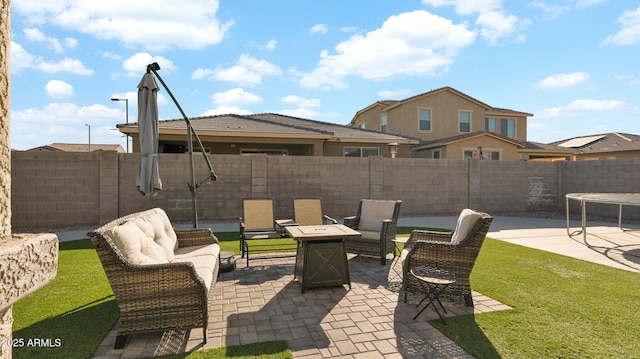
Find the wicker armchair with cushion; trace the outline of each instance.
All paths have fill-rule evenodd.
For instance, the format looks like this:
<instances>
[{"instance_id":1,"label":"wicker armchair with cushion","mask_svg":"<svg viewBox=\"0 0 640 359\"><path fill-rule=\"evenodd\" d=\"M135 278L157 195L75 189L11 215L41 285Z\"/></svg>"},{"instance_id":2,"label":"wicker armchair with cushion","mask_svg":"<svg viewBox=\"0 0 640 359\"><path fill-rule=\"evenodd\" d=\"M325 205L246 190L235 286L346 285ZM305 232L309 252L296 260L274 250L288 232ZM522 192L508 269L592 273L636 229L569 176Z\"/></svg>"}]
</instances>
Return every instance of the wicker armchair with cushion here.
<instances>
[{"instance_id":1,"label":"wicker armchair with cushion","mask_svg":"<svg viewBox=\"0 0 640 359\"><path fill-rule=\"evenodd\" d=\"M120 312L118 330L115 345L116 350L124 347L130 334L165 330L203 327L203 340L206 344L208 317L208 297L218 276L220 247L217 239L209 229L195 229L179 230L173 228L165 212L159 208L131 214L112 221L89 233L91 239L114 293Z\"/></svg>"},{"instance_id":2,"label":"wicker armchair with cushion","mask_svg":"<svg viewBox=\"0 0 640 359\"><path fill-rule=\"evenodd\" d=\"M349 227L356 230L361 233L361 237L346 239L347 252L362 255L380 258L382 266L386 264L386 255L392 252L395 258L395 245L393 241L396 235L399 212L402 201L398 200L378 200L362 199L359 204L357 215L344 218L344 224Z\"/></svg>"},{"instance_id":3,"label":"wicker armchair with cushion","mask_svg":"<svg viewBox=\"0 0 640 359\"><path fill-rule=\"evenodd\" d=\"M465 304L466 306L473 307L473 303L469 278L482 245L493 219L490 215L468 209L464 209L459 216L455 230L444 232L414 230L406 243L400 257L403 267L403 281L404 301L407 302L407 293L423 292L421 284L414 276L409 273L410 269L419 266L429 266L447 270L453 272L456 277L456 282L446 288L442 295L449 297L451 301Z\"/></svg>"}]
</instances>

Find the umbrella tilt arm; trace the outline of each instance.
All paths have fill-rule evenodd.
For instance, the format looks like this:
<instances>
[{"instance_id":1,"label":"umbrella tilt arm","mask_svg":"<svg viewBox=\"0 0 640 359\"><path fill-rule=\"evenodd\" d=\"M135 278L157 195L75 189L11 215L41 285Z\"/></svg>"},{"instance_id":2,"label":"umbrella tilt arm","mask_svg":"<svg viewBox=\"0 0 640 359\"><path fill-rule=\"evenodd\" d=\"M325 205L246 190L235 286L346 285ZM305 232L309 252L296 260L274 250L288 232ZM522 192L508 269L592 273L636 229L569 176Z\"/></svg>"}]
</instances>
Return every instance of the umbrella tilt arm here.
<instances>
[{"instance_id":1,"label":"umbrella tilt arm","mask_svg":"<svg viewBox=\"0 0 640 359\"><path fill-rule=\"evenodd\" d=\"M147 65L147 73L152 72L156 76L172 99L189 127L192 128L191 122L176 99L173 94L158 73L157 70L160 70L160 67L157 62ZM191 132L196 139L202 151L203 155L208 167L210 174L208 178L215 181L217 177L214 172L212 165L207 155L203 145L197 133L193 129ZM208 181L202 181L200 184L196 185L196 189L199 186Z\"/></svg>"},{"instance_id":2,"label":"umbrella tilt arm","mask_svg":"<svg viewBox=\"0 0 640 359\"><path fill-rule=\"evenodd\" d=\"M198 189L201 185L208 183L212 181L216 181L217 177L213 171L211 171L208 176L204 178L198 183L194 186L187 182L187 186L188 186L191 192L193 192Z\"/></svg>"}]
</instances>

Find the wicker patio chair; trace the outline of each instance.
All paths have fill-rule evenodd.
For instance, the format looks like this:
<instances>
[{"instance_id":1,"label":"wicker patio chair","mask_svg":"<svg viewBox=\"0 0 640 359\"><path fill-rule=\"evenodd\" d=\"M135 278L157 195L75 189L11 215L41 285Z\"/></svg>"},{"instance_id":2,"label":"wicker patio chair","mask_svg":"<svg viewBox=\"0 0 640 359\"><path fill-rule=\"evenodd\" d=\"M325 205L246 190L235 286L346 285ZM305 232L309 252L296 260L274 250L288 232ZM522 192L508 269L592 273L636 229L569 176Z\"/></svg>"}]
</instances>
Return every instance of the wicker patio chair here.
<instances>
[{"instance_id":1,"label":"wicker patio chair","mask_svg":"<svg viewBox=\"0 0 640 359\"><path fill-rule=\"evenodd\" d=\"M322 210L321 199L313 197L299 197L293 199L294 219L295 223L302 226L307 225L337 224L338 221L324 214Z\"/></svg>"},{"instance_id":2,"label":"wicker patio chair","mask_svg":"<svg viewBox=\"0 0 640 359\"><path fill-rule=\"evenodd\" d=\"M130 262L111 237L112 230L121 225L147 214L152 211L145 211L118 218L87 234L91 239L115 296L120 312L117 335L114 348L119 349L123 348L131 334L148 332L203 327L203 343L207 342L208 308L208 295L217 280L219 268L219 261L215 261L211 282L205 284L203 278L198 275L193 263L177 262L158 264L137 265ZM191 247L196 248L217 243L217 239L210 229L189 229L183 230L174 228L179 248Z\"/></svg>"},{"instance_id":3,"label":"wicker patio chair","mask_svg":"<svg viewBox=\"0 0 640 359\"><path fill-rule=\"evenodd\" d=\"M448 297L451 302L463 303L469 307L473 307L473 303L469 278L486 235L493 220L491 216L485 213L466 209L460 214L455 231L442 232L419 230L413 230L401 254L401 258L403 265L403 283L404 301L406 302L408 293L422 292L423 288L418 280L408 272L413 268L423 265L444 269L453 272L456 277L456 282L445 289L443 295Z\"/></svg>"},{"instance_id":4,"label":"wicker patio chair","mask_svg":"<svg viewBox=\"0 0 640 359\"><path fill-rule=\"evenodd\" d=\"M281 232L277 231L275 227L273 204L272 198L250 198L243 200L243 216L239 218L240 234L240 241L241 259L246 256L247 268L249 265L250 253L261 253L272 252L280 250L286 250L295 249L295 243L293 240L291 245L283 245L276 248L266 240L277 238L281 238Z\"/></svg>"},{"instance_id":5,"label":"wicker patio chair","mask_svg":"<svg viewBox=\"0 0 640 359\"><path fill-rule=\"evenodd\" d=\"M386 258L387 254L392 253L396 256L394 239L396 235L399 212L402 201L398 200L378 200L362 199L359 204L357 215L344 218L345 225L360 232L363 236L356 238L348 238L346 241L347 252L380 258L381 264L386 266Z\"/></svg>"}]
</instances>

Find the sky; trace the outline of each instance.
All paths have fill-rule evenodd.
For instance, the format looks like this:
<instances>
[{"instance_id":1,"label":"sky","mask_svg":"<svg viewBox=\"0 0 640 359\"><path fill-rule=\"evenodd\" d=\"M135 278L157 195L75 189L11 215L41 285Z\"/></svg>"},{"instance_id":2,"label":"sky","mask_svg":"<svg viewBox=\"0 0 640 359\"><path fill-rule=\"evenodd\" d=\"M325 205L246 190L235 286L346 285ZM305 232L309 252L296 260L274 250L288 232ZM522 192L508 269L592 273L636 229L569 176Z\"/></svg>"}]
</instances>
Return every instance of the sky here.
<instances>
[{"instance_id":1,"label":"sky","mask_svg":"<svg viewBox=\"0 0 640 359\"><path fill-rule=\"evenodd\" d=\"M269 112L346 125L358 111L380 100L400 100L448 85L493 107L505 108L534 114L528 120L527 141L547 143L579 136L615 132L640 134L640 1L600 0L334 0L312 1L288 0L191 0L178 2L174 0L12 0L11 5L11 148L21 150L54 143L88 143L90 134L92 144L120 144L126 148L124 137L115 126L127 121L126 102L110 98L128 99L128 121L137 122L137 86L149 63L157 62L161 68L158 72L188 117L233 113L242 115ZM159 113L161 120L183 118L160 82Z\"/></svg>"}]
</instances>

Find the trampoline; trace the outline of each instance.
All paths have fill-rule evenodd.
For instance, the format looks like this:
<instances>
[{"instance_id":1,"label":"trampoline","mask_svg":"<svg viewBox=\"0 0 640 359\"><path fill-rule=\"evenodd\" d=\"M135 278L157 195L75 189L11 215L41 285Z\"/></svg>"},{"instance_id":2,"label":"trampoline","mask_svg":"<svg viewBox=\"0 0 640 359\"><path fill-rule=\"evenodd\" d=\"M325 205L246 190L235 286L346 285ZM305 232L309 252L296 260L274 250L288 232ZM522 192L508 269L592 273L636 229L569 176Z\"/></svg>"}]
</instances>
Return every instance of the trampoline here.
<instances>
[{"instance_id":1,"label":"trampoline","mask_svg":"<svg viewBox=\"0 0 640 359\"><path fill-rule=\"evenodd\" d=\"M586 226L586 203L610 204L619 206L618 215L618 227L624 231L621 220L622 216L622 210L623 206L640 206L640 193L570 193L566 195L566 207L567 233L570 237L574 235L582 233L583 235L583 239L586 240L587 233ZM574 200L579 202L581 206L581 231L579 230L572 233L570 230L570 200Z\"/></svg>"}]
</instances>

